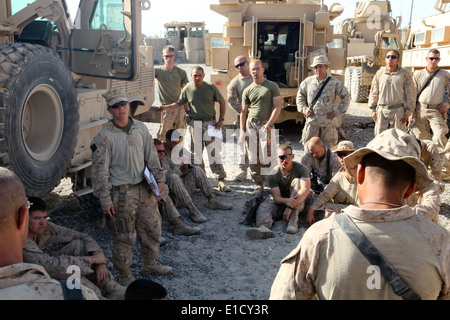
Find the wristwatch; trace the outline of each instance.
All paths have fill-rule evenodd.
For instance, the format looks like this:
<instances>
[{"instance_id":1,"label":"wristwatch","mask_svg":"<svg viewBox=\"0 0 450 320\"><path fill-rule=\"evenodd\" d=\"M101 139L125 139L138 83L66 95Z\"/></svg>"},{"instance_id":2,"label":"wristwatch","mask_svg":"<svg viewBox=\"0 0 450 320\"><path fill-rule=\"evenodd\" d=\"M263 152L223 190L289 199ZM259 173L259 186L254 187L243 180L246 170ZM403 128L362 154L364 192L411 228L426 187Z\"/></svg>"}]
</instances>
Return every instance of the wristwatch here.
<instances>
[{"instance_id":1,"label":"wristwatch","mask_svg":"<svg viewBox=\"0 0 450 320\"><path fill-rule=\"evenodd\" d=\"M272 129L273 127L273 123L269 122L267 123Z\"/></svg>"},{"instance_id":2,"label":"wristwatch","mask_svg":"<svg viewBox=\"0 0 450 320\"><path fill-rule=\"evenodd\" d=\"M219 121L224 121L224 118L220 117L219 116Z\"/></svg>"}]
</instances>

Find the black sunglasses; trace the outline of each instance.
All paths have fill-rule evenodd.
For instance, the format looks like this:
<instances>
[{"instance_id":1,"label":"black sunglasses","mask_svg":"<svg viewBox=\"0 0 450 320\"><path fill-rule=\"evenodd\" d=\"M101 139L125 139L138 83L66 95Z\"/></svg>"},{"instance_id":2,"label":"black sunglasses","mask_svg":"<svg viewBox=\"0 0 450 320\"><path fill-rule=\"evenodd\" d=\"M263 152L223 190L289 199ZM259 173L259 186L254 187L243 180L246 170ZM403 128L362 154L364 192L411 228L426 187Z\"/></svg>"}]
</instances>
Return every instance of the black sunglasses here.
<instances>
[{"instance_id":1,"label":"black sunglasses","mask_svg":"<svg viewBox=\"0 0 450 320\"><path fill-rule=\"evenodd\" d=\"M244 66L247 62L248 61L244 61L240 63L236 65L235 64L235 68L238 68Z\"/></svg>"},{"instance_id":2,"label":"black sunglasses","mask_svg":"<svg viewBox=\"0 0 450 320\"><path fill-rule=\"evenodd\" d=\"M395 55L387 55L386 58L387 59L392 58L390 59L395 59L399 58Z\"/></svg>"},{"instance_id":3,"label":"black sunglasses","mask_svg":"<svg viewBox=\"0 0 450 320\"><path fill-rule=\"evenodd\" d=\"M164 150L157 150L158 153L164 153L166 151Z\"/></svg>"},{"instance_id":4,"label":"black sunglasses","mask_svg":"<svg viewBox=\"0 0 450 320\"><path fill-rule=\"evenodd\" d=\"M120 106L126 106L128 102L126 101L122 101L120 102L119 102L111 106L108 107L112 109L116 109Z\"/></svg>"},{"instance_id":5,"label":"black sunglasses","mask_svg":"<svg viewBox=\"0 0 450 320\"><path fill-rule=\"evenodd\" d=\"M342 158L347 156L348 155L352 153L350 152L337 152L338 157Z\"/></svg>"},{"instance_id":6,"label":"black sunglasses","mask_svg":"<svg viewBox=\"0 0 450 320\"><path fill-rule=\"evenodd\" d=\"M292 156L292 154L288 154L286 155L278 155L277 157L281 160L290 159Z\"/></svg>"},{"instance_id":7,"label":"black sunglasses","mask_svg":"<svg viewBox=\"0 0 450 320\"><path fill-rule=\"evenodd\" d=\"M428 57L428 59L433 61L436 60L440 60L440 57Z\"/></svg>"},{"instance_id":8,"label":"black sunglasses","mask_svg":"<svg viewBox=\"0 0 450 320\"><path fill-rule=\"evenodd\" d=\"M172 58L176 55L164 55L165 58Z\"/></svg>"}]
</instances>

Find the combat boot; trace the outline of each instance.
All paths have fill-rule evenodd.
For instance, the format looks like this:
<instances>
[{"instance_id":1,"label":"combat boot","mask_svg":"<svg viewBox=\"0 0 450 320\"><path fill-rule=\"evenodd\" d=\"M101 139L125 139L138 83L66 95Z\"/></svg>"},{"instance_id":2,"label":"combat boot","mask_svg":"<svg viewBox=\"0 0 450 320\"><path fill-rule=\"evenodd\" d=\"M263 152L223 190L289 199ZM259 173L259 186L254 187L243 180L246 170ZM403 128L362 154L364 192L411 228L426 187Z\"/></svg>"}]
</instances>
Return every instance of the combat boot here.
<instances>
[{"instance_id":1,"label":"combat boot","mask_svg":"<svg viewBox=\"0 0 450 320\"><path fill-rule=\"evenodd\" d=\"M171 274L173 270L173 268L169 266L166 266L158 264L155 259L151 259L149 260L144 260L143 265L140 271L143 274L155 274L160 275L162 276Z\"/></svg>"},{"instance_id":2,"label":"combat boot","mask_svg":"<svg viewBox=\"0 0 450 320\"><path fill-rule=\"evenodd\" d=\"M212 195L208 196L208 202L206 206L211 209L216 210L230 210L234 207L232 205L224 204L218 201L215 195L216 194L210 194Z\"/></svg>"},{"instance_id":3,"label":"combat boot","mask_svg":"<svg viewBox=\"0 0 450 320\"><path fill-rule=\"evenodd\" d=\"M122 273L120 271L119 274L119 284L125 287L126 287L130 284L136 280L133 275L132 275L130 271Z\"/></svg>"},{"instance_id":4,"label":"combat boot","mask_svg":"<svg viewBox=\"0 0 450 320\"><path fill-rule=\"evenodd\" d=\"M193 228L188 226L182 221L180 217L178 217L172 222L174 226L173 229L173 234L178 235L184 235L189 236L193 235L198 234L200 233L200 229L196 228Z\"/></svg>"},{"instance_id":5,"label":"combat boot","mask_svg":"<svg viewBox=\"0 0 450 320\"><path fill-rule=\"evenodd\" d=\"M100 285L105 291L105 297L111 300L124 300L125 292L127 288L126 286L123 286L113 279L112 275L110 275L110 276L102 281Z\"/></svg>"},{"instance_id":6,"label":"combat boot","mask_svg":"<svg viewBox=\"0 0 450 320\"><path fill-rule=\"evenodd\" d=\"M294 234L298 232L298 218L300 210L298 209L293 209L293 210L289 218L289 221L286 229L286 233L290 234Z\"/></svg>"},{"instance_id":7,"label":"combat boot","mask_svg":"<svg viewBox=\"0 0 450 320\"><path fill-rule=\"evenodd\" d=\"M233 179L238 182L242 182L246 180L247 178L247 170L243 171L242 171Z\"/></svg>"},{"instance_id":8,"label":"combat boot","mask_svg":"<svg viewBox=\"0 0 450 320\"><path fill-rule=\"evenodd\" d=\"M225 192L229 192L233 191L231 189L226 183L224 179L220 179L222 180L219 180L218 185L219 190Z\"/></svg>"},{"instance_id":9,"label":"combat boot","mask_svg":"<svg viewBox=\"0 0 450 320\"><path fill-rule=\"evenodd\" d=\"M246 234L249 238L253 240L266 239L275 237L275 233L271 230L270 231L270 227L265 224L261 224L258 228L253 228L246 230Z\"/></svg>"},{"instance_id":10,"label":"combat boot","mask_svg":"<svg viewBox=\"0 0 450 320\"><path fill-rule=\"evenodd\" d=\"M187 205L187 207L189 211L189 217L193 222L198 223L202 223L207 221L207 219L197 208L192 202L191 204Z\"/></svg>"}]
</instances>

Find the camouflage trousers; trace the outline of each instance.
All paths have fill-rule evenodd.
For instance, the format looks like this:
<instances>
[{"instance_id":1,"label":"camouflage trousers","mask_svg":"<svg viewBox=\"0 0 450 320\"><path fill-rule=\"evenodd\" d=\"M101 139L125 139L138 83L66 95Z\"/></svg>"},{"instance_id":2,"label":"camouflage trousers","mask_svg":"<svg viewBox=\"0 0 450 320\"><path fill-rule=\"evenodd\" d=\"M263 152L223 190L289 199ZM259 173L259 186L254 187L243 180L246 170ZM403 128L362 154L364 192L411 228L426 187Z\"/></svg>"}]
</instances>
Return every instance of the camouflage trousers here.
<instances>
[{"instance_id":1,"label":"camouflage trousers","mask_svg":"<svg viewBox=\"0 0 450 320\"><path fill-rule=\"evenodd\" d=\"M332 121L329 125L325 126L318 126L313 122L306 122L302 134L301 143L305 146L308 141L313 137L319 137L323 141L324 145L330 148L334 147L338 141L337 121Z\"/></svg>"},{"instance_id":2,"label":"camouflage trousers","mask_svg":"<svg viewBox=\"0 0 450 320\"><path fill-rule=\"evenodd\" d=\"M275 220L279 220L282 219L283 213L287 207L283 205L276 204L271 195L267 199L262 202L258 208L256 216L256 226L258 227L263 224L270 228L271 228ZM291 182L290 197L293 197L301 188L300 179L296 178ZM308 198L298 206L294 209L298 209L303 213L307 206L310 200L308 195Z\"/></svg>"},{"instance_id":3,"label":"camouflage trousers","mask_svg":"<svg viewBox=\"0 0 450 320\"><path fill-rule=\"evenodd\" d=\"M177 207L185 207L193 202L191 196L196 188L200 188L203 194L207 197L214 192L213 188L209 182L205 173L200 167L195 165L188 169L187 169L185 174L181 177L174 173L166 173L166 183L169 187L170 195L174 200Z\"/></svg>"},{"instance_id":4,"label":"camouflage trousers","mask_svg":"<svg viewBox=\"0 0 450 320\"><path fill-rule=\"evenodd\" d=\"M185 112L184 108L180 108L176 110L167 110L163 111L162 116L162 120L157 134L157 138L161 141L166 141L165 136L168 130L173 129L186 129L185 118Z\"/></svg>"},{"instance_id":5,"label":"camouflage trousers","mask_svg":"<svg viewBox=\"0 0 450 320\"><path fill-rule=\"evenodd\" d=\"M158 201L158 208L161 214L162 218L166 220L171 223L173 223L176 219L180 217L180 215L173 202L170 196L169 192L169 188L167 184L164 184L163 192L161 193L161 197L163 201Z\"/></svg>"},{"instance_id":6,"label":"camouflage trousers","mask_svg":"<svg viewBox=\"0 0 450 320\"><path fill-rule=\"evenodd\" d=\"M440 152L443 152L447 143L447 139L446 135L448 132L448 128L444 115L440 113L438 109L427 109L422 107L418 110L415 124L411 130L411 134L422 140L430 140L430 128L433 133L432 141L436 143Z\"/></svg>"},{"instance_id":7,"label":"camouflage trousers","mask_svg":"<svg viewBox=\"0 0 450 320\"><path fill-rule=\"evenodd\" d=\"M205 167L203 159L203 151L206 146L208 159L211 171L216 175L219 180L226 178L226 173L224 169L222 155L222 139L218 139L215 137L209 137L207 130L208 125L215 126L216 120L206 121L189 120L188 125L188 130L190 138L189 150L195 155L196 162L193 164L197 164L204 170Z\"/></svg>"},{"instance_id":8,"label":"camouflage trousers","mask_svg":"<svg viewBox=\"0 0 450 320\"><path fill-rule=\"evenodd\" d=\"M401 121L401 120L404 115L405 108L401 107L393 109L388 109L378 106L376 109L377 120L374 127L374 134L375 136L388 129L392 128L396 128L406 132L406 124Z\"/></svg>"},{"instance_id":9,"label":"camouflage trousers","mask_svg":"<svg viewBox=\"0 0 450 320\"><path fill-rule=\"evenodd\" d=\"M156 259L159 253L160 239L162 233L161 226L161 216L158 207L157 201L153 194L149 193L145 186L142 184L132 188L125 185L120 187L121 190L112 189L112 196L115 212L114 218L109 220L109 224L112 229L113 235L113 246L112 261L116 269L121 273L127 273L132 262L133 255L132 249L138 237L140 244L140 252L143 259L147 260Z\"/></svg>"}]
</instances>

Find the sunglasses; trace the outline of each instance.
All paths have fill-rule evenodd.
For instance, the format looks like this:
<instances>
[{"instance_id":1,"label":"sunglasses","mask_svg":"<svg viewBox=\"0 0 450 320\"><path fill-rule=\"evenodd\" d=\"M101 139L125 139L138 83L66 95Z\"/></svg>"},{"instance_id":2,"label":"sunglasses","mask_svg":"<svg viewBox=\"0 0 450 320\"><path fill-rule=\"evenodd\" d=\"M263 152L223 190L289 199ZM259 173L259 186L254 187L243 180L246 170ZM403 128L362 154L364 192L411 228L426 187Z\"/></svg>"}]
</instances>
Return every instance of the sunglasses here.
<instances>
[{"instance_id":1,"label":"sunglasses","mask_svg":"<svg viewBox=\"0 0 450 320\"><path fill-rule=\"evenodd\" d=\"M440 57L428 57L428 59L432 61L436 60L440 60Z\"/></svg>"},{"instance_id":2,"label":"sunglasses","mask_svg":"<svg viewBox=\"0 0 450 320\"><path fill-rule=\"evenodd\" d=\"M111 106L109 106L109 108L114 109L116 109L120 107L118 106L122 106L122 107L127 105L129 103L126 101L123 101L119 102Z\"/></svg>"},{"instance_id":3,"label":"sunglasses","mask_svg":"<svg viewBox=\"0 0 450 320\"><path fill-rule=\"evenodd\" d=\"M238 68L244 66L247 62L248 61L244 61L240 63L236 65L235 64L235 68Z\"/></svg>"},{"instance_id":4,"label":"sunglasses","mask_svg":"<svg viewBox=\"0 0 450 320\"><path fill-rule=\"evenodd\" d=\"M395 59L399 58L395 55L387 55L386 58L387 59L392 58L390 59Z\"/></svg>"},{"instance_id":5,"label":"sunglasses","mask_svg":"<svg viewBox=\"0 0 450 320\"><path fill-rule=\"evenodd\" d=\"M165 58L172 58L176 55L164 55Z\"/></svg>"},{"instance_id":6,"label":"sunglasses","mask_svg":"<svg viewBox=\"0 0 450 320\"><path fill-rule=\"evenodd\" d=\"M164 153L166 151L164 150L157 150L158 153Z\"/></svg>"},{"instance_id":7,"label":"sunglasses","mask_svg":"<svg viewBox=\"0 0 450 320\"><path fill-rule=\"evenodd\" d=\"M342 158L345 157L351 153L352 152L337 152L338 157Z\"/></svg>"},{"instance_id":8,"label":"sunglasses","mask_svg":"<svg viewBox=\"0 0 450 320\"><path fill-rule=\"evenodd\" d=\"M277 157L281 160L290 159L292 156L292 154L288 154L286 155L278 155Z\"/></svg>"}]
</instances>

